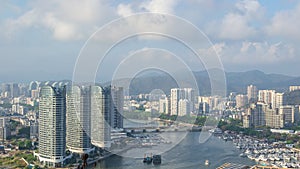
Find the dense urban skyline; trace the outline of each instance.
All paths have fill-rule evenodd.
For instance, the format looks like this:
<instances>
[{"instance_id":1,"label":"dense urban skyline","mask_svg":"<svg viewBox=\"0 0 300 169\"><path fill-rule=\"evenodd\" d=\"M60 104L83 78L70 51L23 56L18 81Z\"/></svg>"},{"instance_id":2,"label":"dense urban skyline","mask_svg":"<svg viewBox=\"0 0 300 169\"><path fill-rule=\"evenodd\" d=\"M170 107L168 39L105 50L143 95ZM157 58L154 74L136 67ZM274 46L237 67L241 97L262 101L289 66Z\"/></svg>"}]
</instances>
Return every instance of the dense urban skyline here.
<instances>
[{"instance_id":1,"label":"dense urban skyline","mask_svg":"<svg viewBox=\"0 0 300 169\"><path fill-rule=\"evenodd\" d=\"M121 168L127 169L158 166L162 168L234 168L239 169L274 168L300 168L300 47L300 21L300 1L290 0L265 1L261 0L143 0L139 1L103 0L23 0L3 0L0 9L0 168L100 168Z\"/></svg>"}]
</instances>

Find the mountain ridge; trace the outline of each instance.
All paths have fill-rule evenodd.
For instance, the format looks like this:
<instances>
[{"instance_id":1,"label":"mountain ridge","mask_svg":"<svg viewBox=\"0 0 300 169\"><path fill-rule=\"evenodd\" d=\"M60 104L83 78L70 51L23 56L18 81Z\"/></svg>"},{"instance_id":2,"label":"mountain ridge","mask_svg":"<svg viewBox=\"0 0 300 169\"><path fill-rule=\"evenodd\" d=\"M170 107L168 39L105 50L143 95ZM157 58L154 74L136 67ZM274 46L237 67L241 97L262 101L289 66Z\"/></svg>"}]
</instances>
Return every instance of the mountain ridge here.
<instances>
[{"instance_id":1,"label":"mountain ridge","mask_svg":"<svg viewBox=\"0 0 300 169\"><path fill-rule=\"evenodd\" d=\"M246 93L247 86L252 84L257 86L259 90L268 89L273 89L280 92L288 91L289 85L300 85L300 77L290 76L281 74L277 74L273 73L269 74L263 72L259 70L249 70L251 71L237 72L225 72L227 90L227 94L231 92ZM133 79L130 83L130 94L149 93L156 88L160 88L167 94L169 94L169 90L174 87L178 87L179 86L170 81L170 77L159 75L161 76L145 77L141 77ZM198 71L192 72L195 78L199 87L199 93L205 95L210 95L210 82L208 74L208 71L215 71L217 70L209 70L207 71ZM156 83L159 82L159 85ZM223 70L218 70L219 71Z\"/></svg>"}]
</instances>

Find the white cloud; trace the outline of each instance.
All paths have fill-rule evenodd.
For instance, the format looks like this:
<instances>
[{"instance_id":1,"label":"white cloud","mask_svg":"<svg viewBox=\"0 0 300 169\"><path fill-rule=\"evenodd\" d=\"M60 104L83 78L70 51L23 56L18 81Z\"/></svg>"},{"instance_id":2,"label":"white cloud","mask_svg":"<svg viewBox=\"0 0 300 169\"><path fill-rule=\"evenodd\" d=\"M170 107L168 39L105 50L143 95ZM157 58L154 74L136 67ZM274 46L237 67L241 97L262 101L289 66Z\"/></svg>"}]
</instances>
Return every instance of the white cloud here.
<instances>
[{"instance_id":1,"label":"white cloud","mask_svg":"<svg viewBox=\"0 0 300 169\"><path fill-rule=\"evenodd\" d=\"M220 26L219 35L220 38L229 39L243 39L255 35L256 31L254 28L248 25L248 21L246 20L244 16L238 14L234 14L230 13L229 15L228 13L222 21Z\"/></svg>"},{"instance_id":2,"label":"white cloud","mask_svg":"<svg viewBox=\"0 0 300 169\"><path fill-rule=\"evenodd\" d=\"M267 34L271 36L288 38L291 39L298 39L300 38L300 34L299 30L300 24L299 20L300 16L300 2L296 7L295 9L288 10L277 12L271 20L270 25L267 25L265 28Z\"/></svg>"},{"instance_id":3,"label":"white cloud","mask_svg":"<svg viewBox=\"0 0 300 169\"><path fill-rule=\"evenodd\" d=\"M177 0L168 0L164 1L156 0L148 0L134 3L113 5L108 0L89 0L85 1L79 0L67 0L63 1L59 0L47 1L37 0L33 0L27 4L31 9L22 13L17 18L9 18L5 23L5 29L9 30L5 35L11 37L19 32L22 33L23 29L37 27L49 30L52 34L53 38L59 40L69 40L86 39L99 27L107 23L118 16L122 16L123 17L131 15L137 12L151 12L174 13L174 8L177 4ZM146 27L150 25L140 25L138 20L137 22L137 29L141 29L141 27Z\"/></svg>"},{"instance_id":4,"label":"white cloud","mask_svg":"<svg viewBox=\"0 0 300 169\"><path fill-rule=\"evenodd\" d=\"M174 13L174 8L176 5L178 1L178 0L151 0L141 3L140 8L145 10L149 12L163 13L172 14Z\"/></svg>"},{"instance_id":5,"label":"white cloud","mask_svg":"<svg viewBox=\"0 0 300 169\"><path fill-rule=\"evenodd\" d=\"M293 46L288 44L280 43L282 42L271 44L264 42L253 42L245 41L237 44L229 44L224 42L215 44L215 45L207 49L199 49L201 54L209 56L213 56L217 53L220 57L223 62L227 64L244 64L249 65L264 64L281 63L279 62L290 61L295 58L295 50Z\"/></svg>"},{"instance_id":6,"label":"white cloud","mask_svg":"<svg viewBox=\"0 0 300 169\"><path fill-rule=\"evenodd\" d=\"M244 1L240 1L235 4L235 8L234 11L232 11L224 15L224 16L221 20L212 22L207 24L206 28L207 32L213 36L216 36L217 38L235 40L247 39L247 38L255 36L258 32L258 30L253 26L253 22L258 22L263 16L264 11L258 1L254 0L246 0Z\"/></svg>"},{"instance_id":7,"label":"white cloud","mask_svg":"<svg viewBox=\"0 0 300 169\"><path fill-rule=\"evenodd\" d=\"M12 35L19 31L22 32L24 28L37 27L45 28L51 31L55 39L60 40L72 40L77 39L88 36L95 31L95 27L100 26L107 21L116 16L115 10L112 10L112 8L106 1L92 0L86 1L76 0L72 0L59 1L61 0L45 1L38 0L33 3L29 3L32 9L23 13L19 17L15 18L11 18L6 21L5 27L9 32L8 36Z\"/></svg>"},{"instance_id":8,"label":"white cloud","mask_svg":"<svg viewBox=\"0 0 300 169\"><path fill-rule=\"evenodd\" d=\"M119 16L125 17L133 14L132 7L131 9L131 4L119 4L117 8L117 12Z\"/></svg>"},{"instance_id":9,"label":"white cloud","mask_svg":"<svg viewBox=\"0 0 300 169\"><path fill-rule=\"evenodd\" d=\"M243 0L245 1L240 1L235 4L235 6L239 11L241 13L245 16L249 18L249 19L254 18L255 18L259 19L264 12L262 7L258 1L256 0Z\"/></svg>"},{"instance_id":10,"label":"white cloud","mask_svg":"<svg viewBox=\"0 0 300 169\"><path fill-rule=\"evenodd\" d=\"M76 27L74 24L66 22L64 22L58 19L51 14L47 14L49 15L46 15L43 21L44 25L48 27L51 31L52 30L54 38L60 40L78 39L82 36L77 32Z\"/></svg>"},{"instance_id":11,"label":"white cloud","mask_svg":"<svg viewBox=\"0 0 300 169\"><path fill-rule=\"evenodd\" d=\"M242 46L239 53L236 54L240 55L236 60L240 62L261 63L267 63L280 62L285 60L294 58L294 49L291 45L281 43L281 42L273 44L270 44L266 42L260 43L262 42L243 42Z\"/></svg>"}]
</instances>

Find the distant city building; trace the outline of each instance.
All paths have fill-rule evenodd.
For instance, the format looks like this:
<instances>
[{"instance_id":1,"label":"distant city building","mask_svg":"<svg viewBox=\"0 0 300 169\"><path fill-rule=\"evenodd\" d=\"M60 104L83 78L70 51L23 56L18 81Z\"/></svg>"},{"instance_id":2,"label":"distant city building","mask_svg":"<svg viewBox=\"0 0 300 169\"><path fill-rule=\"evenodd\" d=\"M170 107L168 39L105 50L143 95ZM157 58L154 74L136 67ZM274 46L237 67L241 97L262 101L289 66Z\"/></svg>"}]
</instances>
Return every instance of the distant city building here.
<instances>
[{"instance_id":1,"label":"distant city building","mask_svg":"<svg viewBox=\"0 0 300 169\"><path fill-rule=\"evenodd\" d=\"M159 99L159 113L171 114L170 113L170 98L168 97L163 98Z\"/></svg>"},{"instance_id":2,"label":"distant city building","mask_svg":"<svg viewBox=\"0 0 300 169\"><path fill-rule=\"evenodd\" d=\"M34 98L35 99L39 97L39 90L37 89L33 89L35 90L31 90L31 98Z\"/></svg>"},{"instance_id":3,"label":"distant city building","mask_svg":"<svg viewBox=\"0 0 300 169\"><path fill-rule=\"evenodd\" d=\"M197 113L202 114L208 114L209 112L209 104L206 102L201 102L197 105L199 105L199 109L198 107L199 112Z\"/></svg>"},{"instance_id":4,"label":"distant city building","mask_svg":"<svg viewBox=\"0 0 300 169\"><path fill-rule=\"evenodd\" d=\"M178 115L178 103L181 98L182 98L182 94L180 89L178 88L173 88L175 89L171 89L171 96L170 100L171 104L171 115Z\"/></svg>"},{"instance_id":5,"label":"distant city building","mask_svg":"<svg viewBox=\"0 0 300 169\"><path fill-rule=\"evenodd\" d=\"M284 117L283 122L284 125L291 124L293 124L295 121L295 110L294 106L291 106L288 105L284 106L280 106L279 109L279 114L280 114Z\"/></svg>"},{"instance_id":6,"label":"distant city building","mask_svg":"<svg viewBox=\"0 0 300 169\"><path fill-rule=\"evenodd\" d=\"M10 88L11 86L11 96L14 97L18 97L20 94L20 89L18 84L16 83L12 83L14 84L11 84Z\"/></svg>"},{"instance_id":7,"label":"distant city building","mask_svg":"<svg viewBox=\"0 0 300 169\"><path fill-rule=\"evenodd\" d=\"M30 124L30 136L31 140L33 138L38 138L39 131L38 130L38 122L34 122Z\"/></svg>"},{"instance_id":8,"label":"distant city building","mask_svg":"<svg viewBox=\"0 0 300 169\"><path fill-rule=\"evenodd\" d=\"M159 99L159 113L165 113L166 115L166 111L167 107L166 109L167 103L167 98L163 98Z\"/></svg>"},{"instance_id":9,"label":"distant city building","mask_svg":"<svg viewBox=\"0 0 300 169\"><path fill-rule=\"evenodd\" d=\"M111 135L110 137L111 129L111 125L110 127L111 121L112 101L110 88L103 88L100 86L92 86L91 89L91 140L92 144L98 147L104 148L108 148L111 147Z\"/></svg>"},{"instance_id":10,"label":"distant city building","mask_svg":"<svg viewBox=\"0 0 300 169\"><path fill-rule=\"evenodd\" d=\"M222 103L222 98L218 96L214 96L210 97L209 105L211 110L214 110L219 109L220 103Z\"/></svg>"},{"instance_id":11,"label":"distant city building","mask_svg":"<svg viewBox=\"0 0 300 169\"><path fill-rule=\"evenodd\" d=\"M60 167L64 166L64 162L66 159L66 125L66 91L65 87L63 88L55 88L51 86L43 86L40 93L39 114L39 154L38 156L41 163L47 166L52 167Z\"/></svg>"},{"instance_id":12,"label":"distant city building","mask_svg":"<svg viewBox=\"0 0 300 169\"><path fill-rule=\"evenodd\" d=\"M258 96L258 92L257 87L253 85L249 85L247 88L247 95L249 103L255 103L257 100Z\"/></svg>"},{"instance_id":13,"label":"distant city building","mask_svg":"<svg viewBox=\"0 0 300 169\"><path fill-rule=\"evenodd\" d=\"M284 105L284 93L276 93L275 96L275 108L279 108L279 107Z\"/></svg>"},{"instance_id":14,"label":"distant city building","mask_svg":"<svg viewBox=\"0 0 300 169\"><path fill-rule=\"evenodd\" d=\"M246 113L243 117L243 124L245 120L245 124L242 125L245 127L252 127L265 126L265 114L264 107L264 103L258 102L260 103L252 104L251 104L249 108L248 108Z\"/></svg>"},{"instance_id":15,"label":"distant city building","mask_svg":"<svg viewBox=\"0 0 300 169\"><path fill-rule=\"evenodd\" d=\"M279 106L281 107L275 109L271 107L271 104L267 104L263 102L259 102L256 104L252 104L250 108L247 110L247 114L243 116L243 126L247 128L250 127L267 126L273 128L279 129L284 127L284 126L293 124L295 121L295 111L296 113L300 112L298 110L296 111L294 106Z\"/></svg>"},{"instance_id":16,"label":"distant city building","mask_svg":"<svg viewBox=\"0 0 300 169\"><path fill-rule=\"evenodd\" d=\"M236 96L236 107L239 108L245 107L248 103L248 99L247 95L242 95L240 94Z\"/></svg>"},{"instance_id":17,"label":"distant city building","mask_svg":"<svg viewBox=\"0 0 300 169\"><path fill-rule=\"evenodd\" d=\"M2 86L2 97L9 98L7 97L11 97L11 89L10 84L3 83Z\"/></svg>"},{"instance_id":18,"label":"distant city building","mask_svg":"<svg viewBox=\"0 0 300 169\"><path fill-rule=\"evenodd\" d=\"M74 153L80 153L78 154L87 153L91 151L90 127L91 121L91 86L73 86L68 88L66 96L66 145L69 150Z\"/></svg>"},{"instance_id":19,"label":"distant city building","mask_svg":"<svg viewBox=\"0 0 300 169\"><path fill-rule=\"evenodd\" d=\"M8 139L8 136L9 138L11 134L10 129L9 123L10 119L11 118L5 117L0 117L0 137L1 141L4 141Z\"/></svg>"},{"instance_id":20,"label":"distant city building","mask_svg":"<svg viewBox=\"0 0 300 169\"><path fill-rule=\"evenodd\" d=\"M273 128L280 128L284 127L283 121L284 117L283 115L279 113L278 109L274 109L270 108L270 106L266 104L263 104L263 109L265 113L266 125L267 126Z\"/></svg>"},{"instance_id":21,"label":"distant city building","mask_svg":"<svg viewBox=\"0 0 300 169\"><path fill-rule=\"evenodd\" d=\"M23 106L22 106L19 104L13 104L12 107L12 113L16 113L21 115L25 115L27 111L27 109Z\"/></svg>"},{"instance_id":22,"label":"distant city building","mask_svg":"<svg viewBox=\"0 0 300 169\"><path fill-rule=\"evenodd\" d=\"M35 81L31 81L29 85L29 89L30 91L33 90L38 90L40 86L41 82Z\"/></svg>"},{"instance_id":23,"label":"distant city building","mask_svg":"<svg viewBox=\"0 0 300 169\"><path fill-rule=\"evenodd\" d=\"M269 105L270 104L272 105L270 106L274 109L275 109L276 103L276 94L275 90L259 90L259 95L258 100L259 102L263 102Z\"/></svg>"},{"instance_id":24,"label":"distant city building","mask_svg":"<svg viewBox=\"0 0 300 169\"><path fill-rule=\"evenodd\" d=\"M232 92L229 94L228 101L235 101L236 99L237 92L236 94L236 92Z\"/></svg>"},{"instance_id":25,"label":"distant city building","mask_svg":"<svg viewBox=\"0 0 300 169\"><path fill-rule=\"evenodd\" d=\"M221 97L217 96L199 96L198 99L198 103L208 103L209 107L210 110L214 110L218 109L219 105L220 107L220 103L222 103L223 99ZM232 97L234 98L237 96Z\"/></svg>"},{"instance_id":26,"label":"distant city building","mask_svg":"<svg viewBox=\"0 0 300 169\"><path fill-rule=\"evenodd\" d=\"M186 99L181 99L180 101L179 99L178 106L178 116L182 116L189 115L190 113L190 107L191 109L190 102Z\"/></svg>"},{"instance_id":27,"label":"distant city building","mask_svg":"<svg viewBox=\"0 0 300 169\"><path fill-rule=\"evenodd\" d=\"M195 90L191 88L185 88L183 89L184 93L184 98L181 99L186 99L189 103L189 112L194 112L195 110L194 103L195 105Z\"/></svg>"},{"instance_id":28,"label":"distant city building","mask_svg":"<svg viewBox=\"0 0 300 169\"><path fill-rule=\"evenodd\" d=\"M298 90L300 90L300 86L290 86L289 89L290 92Z\"/></svg>"},{"instance_id":29,"label":"distant city building","mask_svg":"<svg viewBox=\"0 0 300 169\"><path fill-rule=\"evenodd\" d=\"M166 106L165 109L166 107L165 112L166 114L170 114L171 112L171 104L170 97L166 97L166 101L165 104L166 102Z\"/></svg>"},{"instance_id":30,"label":"distant city building","mask_svg":"<svg viewBox=\"0 0 300 169\"><path fill-rule=\"evenodd\" d=\"M10 84L4 83L3 82L1 89L2 92L10 92L11 91Z\"/></svg>"},{"instance_id":31,"label":"distant city building","mask_svg":"<svg viewBox=\"0 0 300 169\"><path fill-rule=\"evenodd\" d=\"M171 106L171 115L179 115L179 104L178 106L179 100L184 99L188 100L190 103L190 111L193 112L194 112L195 94L195 93L194 89L190 88L175 88L171 89L171 95L170 100Z\"/></svg>"},{"instance_id":32,"label":"distant city building","mask_svg":"<svg viewBox=\"0 0 300 169\"><path fill-rule=\"evenodd\" d=\"M202 103L200 102L204 103L204 102L209 104L211 99L211 97L209 96L198 96L198 103ZM235 96L234 97L235 99Z\"/></svg>"},{"instance_id":33,"label":"distant city building","mask_svg":"<svg viewBox=\"0 0 300 169\"><path fill-rule=\"evenodd\" d=\"M265 121L265 112L264 110L265 106L264 108L265 104L263 103L258 103L260 102L256 103L255 111L253 112L254 114L253 119L254 123L254 127L263 126L264 126L266 122Z\"/></svg>"},{"instance_id":34,"label":"distant city building","mask_svg":"<svg viewBox=\"0 0 300 169\"><path fill-rule=\"evenodd\" d=\"M251 119L251 115L249 114L245 114L247 115L244 115L242 119L243 125L244 128L248 128L252 127L251 124L252 123Z\"/></svg>"},{"instance_id":35,"label":"distant city building","mask_svg":"<svg viewBox=\"0 0 300 169\"><path fill-rule=\"evenodd\" d=\"M110 124L112 128L123 128L123 116L124 98L124 92L122 87L117 87L113 86L110 88L111 92L112 104L111 104L113 111L112 109L111 120L111 124Z\"/></svg>"},{"instance_id":36,"label":"distant city building","mask_svg":"<svg viewBox=\"0 0 300 169\"><path fill-rule=\"evenodd\" d=\"M294 119L296 123L299 122L300 118L300 114L298 113L300 113L299 108L300 110L300 106L299 105L295 105L294 110Z\"/></svg>"}]
</instances>

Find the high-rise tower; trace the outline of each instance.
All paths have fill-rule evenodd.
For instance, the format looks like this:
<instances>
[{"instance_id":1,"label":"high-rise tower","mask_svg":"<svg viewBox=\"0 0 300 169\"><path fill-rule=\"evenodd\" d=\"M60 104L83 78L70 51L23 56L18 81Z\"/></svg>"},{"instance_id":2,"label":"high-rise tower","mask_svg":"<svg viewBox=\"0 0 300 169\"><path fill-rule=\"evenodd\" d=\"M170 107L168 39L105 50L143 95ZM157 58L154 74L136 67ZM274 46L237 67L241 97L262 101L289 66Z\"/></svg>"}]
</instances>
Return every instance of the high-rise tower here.
<instances>
[{"instance_id":1,"label":"high-rise tower","mask_svg":"<svg viewBox=\"0 0 300 169\"><path fill-rule=\"evenodd\" d=\"M122 87L111 87L111 91L112 105L112 109L113 109L111 113L111 124L110 124L112 128L123 128L123 115L124 97L124 92Z\"/></svg>"},{"instance_id":2,"label":"high-rise tower","mask_svg":"<svg viewBox=\"0 0 300 169\"><path fill-rule=\"evenodd\" d=\"M258 93L257 87L253 85L249 85L247 88L247 95L249 103L255 103L257 101Z\"/></svg>"},{"instance_id":3,"label":"high-rise tower","mask_svg":"<svg viewBox=\"0 0 300 169\"><path fill-rule=\"evenodd\" d=\"M45 86L41 88L40 96L39 111L39 159L44 165L54 167L60 167L64 165L65 158L66 136L66 91L65 87L61 88L55 88L51 86Z\"/></svg>"},{"instance_id":4,"label":"high-rise tower","mask_svg":"<svg viewBox=\"0 0 300 169\"><path fill-rule=\"evenodd\" d=\"M66 112L66 123L67 129L66 136L66 145L68 149L72 152L77 153L87 153L92 150L91 147L90 131L91 107L91 86L72 86L67 92L66 99L66 103L67 107Z\"/></svg>"},{"instance_id":5,"label":"high-rise tower","mask_svg":"<svg viewBox=\"0 0 300 169\"><path fill-rule=\"evenodd\" d=\"M111 125L111 113L112 109L111 102L112 100L111 95L110 88L103 88L100 86L91 86L91 140L92 144L98 147L105 148L107 148L111 146L111 139L110 134L111 128L110 123Z\"/></svg>"}]
</instances>

